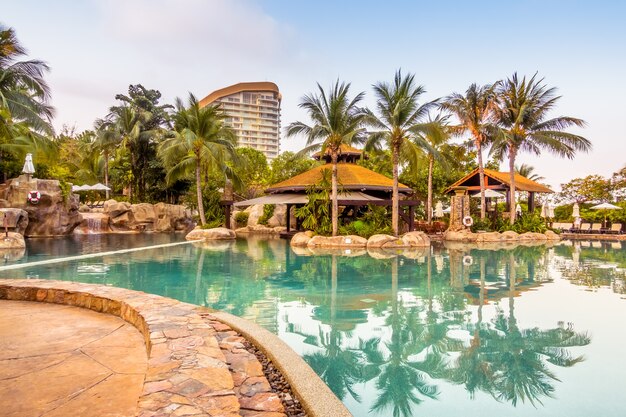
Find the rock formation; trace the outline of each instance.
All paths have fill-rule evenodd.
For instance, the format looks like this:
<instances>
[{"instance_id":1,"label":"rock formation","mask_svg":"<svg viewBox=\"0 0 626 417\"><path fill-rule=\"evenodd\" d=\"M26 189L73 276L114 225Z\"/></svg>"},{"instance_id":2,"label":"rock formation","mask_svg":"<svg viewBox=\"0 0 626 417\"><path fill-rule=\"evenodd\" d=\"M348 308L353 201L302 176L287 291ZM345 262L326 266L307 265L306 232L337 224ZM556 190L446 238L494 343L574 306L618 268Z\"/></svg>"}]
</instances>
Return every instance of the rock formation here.
<instances>
[{"instance_id":1,"label":"rock formation","mask_svg":"<svg viewBox=\"0 0 626 417\"><path fill-rule=\"evenodd\" d=\"M78 198L71 194L64 195L58 180L29 179L24 175L17 178L9 180L4 184L0 186L0 206L24 210L28 215L28 222L24 228L24 221L20 215L17 220L16 231L22 233L27 237L47 237L69 235L81 223L82 218L78 210ZM40 195L39 202L28 202L28 194L32 191L38 191Z\"/></svg>"}]
</instances>

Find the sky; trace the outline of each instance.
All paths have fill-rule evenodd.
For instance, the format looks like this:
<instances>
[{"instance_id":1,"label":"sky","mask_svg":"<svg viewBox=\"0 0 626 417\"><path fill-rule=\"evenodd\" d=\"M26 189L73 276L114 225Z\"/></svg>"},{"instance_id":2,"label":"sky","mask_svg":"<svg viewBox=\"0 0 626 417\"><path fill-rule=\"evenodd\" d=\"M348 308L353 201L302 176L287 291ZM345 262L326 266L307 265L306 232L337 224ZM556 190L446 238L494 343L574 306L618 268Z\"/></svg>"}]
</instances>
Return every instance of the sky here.
<instances>
[{"instance_id":1,"label":"sky","mask_svg":"<svg viewBox=\"0 0 626 417\"><path fill-rule=\"evenodd\" d=\"M619 0L422 1L411 1L177 0L0 0L0 24L14 28L21 43L27 48L30 58L45 60L52 69L46 78L52 89L52 104L56 109L54 125L58 132L64 125L79 131L92 128L95 120L106 115L117 94L127 92L130 83L161 91L164 103L172 103L176 97L186 98L190 92L200 98L219 88L245 81L275 81L282 94L282 126L295 121L310 121L298 105L303 95L316 91L316 82L327 88L337 79L351 83L352 93L366 92L365 104L373 106L372 84L391 80L397 69L415 74L416 81L425 87L424 101L464 92L471 83L485 84L509 77L514 73L531 76L536 73L561 96L553 116L574 116L586 120L586 128L568 130L592 141L593 151L577 155L574 160L561 159L545 153L539 156L520 154L516 162L529 164L555 189L569 180L593 174L609 176L626 165L626 131L614 124L624 119L626 88L626 2ZM281 151L302 149L305 139L282 137ZM501 165L503 172L509 167L505 159Z\"/></svg>"}]
</instances>

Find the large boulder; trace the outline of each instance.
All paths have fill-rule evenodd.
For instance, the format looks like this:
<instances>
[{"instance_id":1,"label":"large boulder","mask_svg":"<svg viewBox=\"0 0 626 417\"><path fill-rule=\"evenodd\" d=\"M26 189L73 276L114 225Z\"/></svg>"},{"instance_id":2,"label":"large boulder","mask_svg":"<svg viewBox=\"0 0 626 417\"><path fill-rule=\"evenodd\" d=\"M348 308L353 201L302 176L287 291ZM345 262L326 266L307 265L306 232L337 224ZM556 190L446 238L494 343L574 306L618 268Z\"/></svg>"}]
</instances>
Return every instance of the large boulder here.
<instances>
[{"instance_id":1,"label":"large boulder","mask_svg":"<svg viewBox=\"0 0 626 417\"><path fill-rule=\"evenodd\" d=\"M519 240L519 235L517 232L511 231L506 231L501 233L501 241L514 241Z\"/></svg>"},{"instance_id":2,"label":"large boulder","mask_svg":"<svg viewBox=\"0 0 626 417\"><path fill-rule=\"evenodd\" d=\"M314 235L314 233L310 231L306 231L304 232L300 232L295 234L292 238L289 244L293 247L306 247Z\"/></svg>"},{"instance_id":3,"label":"large boulder","mask_svg":"<svg viewBox=\"0 0 626 417\"><path fill-rule=\"evenodd\" d=\"M367 239L354 235L329 237L317 235L313 237L308 241L307 246L310 248L314 248L318 247L325 248L362 248L366 247L367 243Z\"/></svg>"},{"instance_id":4,"label":"large boulder","mask_svg":"<svg viewBox=\"0 0 626 417\"><path fill-rule=\"evenodd\" d=\"M162 232L190 230L195 226L195 222L193 220L191 210L181 205L175 205L163 203L158 203L154 205L155 216L157 217L154 229L156 231Z\"/></svg>"},{"instance_id":5,"label":"large boulder","mask_svg":"<svg viewBox=\"0 0 626 417\"><path fill-rule=\"evenodd\" d=\"M83 220L79 226L74 231L75 234L98 234L107 233L111 232L110 223L110 217L104 213L92 212L82 213Z\"/></svg>"},{"instance_id":6,"label":"large boulder","mask_svg":"<svg viewBox=\"0 0 626 417\"><path fill-rule=\"evenodd\" d=\"M125 214L131 210L131 204L127 202L119 202L113 199L111 199L104 202L103 212L108 215L112 219L114 219L121 215Z\"/></svg>"},{"instance_id":7,"label":"large boulder","mask_svg":"<svg viewBox=\"0 0 626 417\"><path fill-rule=\"evenodd\" d=\"M522 241L544 241L548 240L546 235L542 233L527 232L519 235L519 240Z\"/></svg>"},{"instance_id":8,"label":"large boulder","mask_svg":"<svg viewBox=\"0 0 626 417\"><path fill-rule=\"evenodd\" d=\"M382 234L375 234L370 237L367 242L367 248L381 248L387 243L391 244L399 240L399 238L390 235Z\"/></svg>"},{"instance_id":9,"label":"large boulder","mask_svg":"<svg viewBox=\"0 0 626 417\"><path fill-rule=\"evenodd\" d=\"M15 258L15 251L12 252L8 250L15 249L20 249L25 248L25 241L23 235L19 233L15 232L3 232L0 241L0 254L5 253L3 252L11 253L13 258Z\"/></svg>"},{"instance_id":10,"label":"large boulder","mask_svg":"<svg viewBox=\"0 0 626 417\"><path fill-rule=\"evenodd\" d=\"M561 239L560 235L556 233L551 230L549 230L544 233L544 234L549 241L556 241L561 240Z\"/></svg>"},{"instance_id":11,"label":"large boulder","mask_svg":"<svg viewBox=\"0 0 626 417\"><path fill-rule=\"evenodd\" d=\"M248 213L249 217L248 218L247 226L256 226L258 223L259 218L263 215L264 209L264 204L257 204L249 207L244 210L244 212Z\"/></svg>"},{"instance_id":12,"label":"large boulder","mask_svg":"<svg viewBox=\"0 0 626 417\"><path fill-rule=\"evenodd\" d=\"M186 235L186 240L233 240L237 238L234 230L221 227L217 227L219 228L205 229L196 228Z\"/></svg>"},{"instance_id":13,"label":"large boulder","mask_svg":"<svg viewBox=\"0 0 626 417\"><path fill-rule=\"evenodd\" d=\"M157 218L156 215L155 210L153 205L148 203L132 204L131 206L131 210L133 217L135 223L140 224L149 224L153 225Z\"/></svg>"},{"instance_id":14,"label":"large boulder","mask_svg":"<svg viewBox=\"0 0 626 417\"><path fill-rule=\"evenodd\" d=\"M419 231L412 231L414 232L409 232L403 235L402 238L403 242L410 247L426 247L430 246L430 239L426 233Z\"/></svg>"},{"instance_id":15,"label":"large boulder","mask_svg":"<svg viewBox=\"0 0 626 417\"><path fill-rule=\"evenodd\" d=\"M19 233L23 235L28 225L29 220L28 216L28 212L22 209L16 208L2 208L0 211L0 231L4 232L5 229L11 231Z\"/></svg>"},{"instance_id":16,"label":"large boulder","mask_svg":"<svg viewBox=\"0 0 626 417\"><path fill-rule=\"evenodd\" d=\"M501 233L497 232L486 232L482 233L477 233L476 236L476 242L480 243L487 242L499 242L501 239Z\"/></svg>"},{"instance_id":17,"label":"large boulder","mask_svg":"<svg viewBox=\"0 0 626 417\"><path fill-rule=\"evenodd\" d=\"M81 223L82 218L78 210L78 197L69 193L57 180L50 180L30 179L25 174L19 177L9 180L0 187L0 200L6 200L1 202L0 206L25 210L28 215L28 222L23 231L25 237L47 237L69 235ZM28 201L29 192L39 192L40 196L39 201ZM21 231L25 223L22 219L21 225L16 230Z\"/></svg>"},{"instance_id":18,"label":"large boulder","mask_svg":"<svg viewBox=\"0 0 626 417\"><path fill-rule=\"evenodd\" d=\"M448 229L444 234L443 239L446 241L470 242L475 242L477 238L477 234L473 233L468 229L456 230Z\"/></svg>"}]
</instances>

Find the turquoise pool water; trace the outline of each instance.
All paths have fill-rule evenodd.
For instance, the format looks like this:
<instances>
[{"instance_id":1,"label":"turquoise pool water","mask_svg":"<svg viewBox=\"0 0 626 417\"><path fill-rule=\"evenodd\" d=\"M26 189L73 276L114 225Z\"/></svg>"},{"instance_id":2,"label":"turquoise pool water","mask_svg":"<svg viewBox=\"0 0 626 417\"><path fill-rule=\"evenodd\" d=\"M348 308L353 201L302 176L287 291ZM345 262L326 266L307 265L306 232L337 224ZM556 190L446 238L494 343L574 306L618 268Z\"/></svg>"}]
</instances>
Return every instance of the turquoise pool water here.
<instances>
[{"instance_id":1,"label":"turquoise pool water","mask_svg":"<svg viewBox=\"0 0 626 417\"><path fill-rule=\"evenodd\" d=\"M485 416L625 416L626 406L622 398L626 372L626 356L623 352L626 341L626 244L605 242L481 250L461 245L435 246L430 250L408 252L400 256L377 253L340 252L315 256L294 252L284 241L252 239L214 245L186 244L29 267L28 263L70 254L89 253L182 240L182 236L149 235L145 236L82 236L60 241L30 240L26 257L6 259L0 270L0 277L61 279L107 284L154 293L197 304L219 308L254 321L274 332L302 356L356 416ZM20 262L24 265L20 269L3 270Z\"/></svg>"}]
</instances>

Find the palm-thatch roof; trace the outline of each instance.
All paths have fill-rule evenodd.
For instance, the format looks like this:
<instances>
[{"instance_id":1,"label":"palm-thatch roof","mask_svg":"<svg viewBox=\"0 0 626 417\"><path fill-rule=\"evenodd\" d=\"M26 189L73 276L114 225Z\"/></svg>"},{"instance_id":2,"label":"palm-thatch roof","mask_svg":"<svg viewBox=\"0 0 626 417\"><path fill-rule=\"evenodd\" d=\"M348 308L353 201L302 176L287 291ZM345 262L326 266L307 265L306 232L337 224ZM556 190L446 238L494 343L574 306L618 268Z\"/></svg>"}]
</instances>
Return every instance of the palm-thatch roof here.
<instances>
[{"instance_id":1,"label":"palm-thatch roof","mask_svg":"<svg viewBox=\"0 0 626 417\"><path fill-rule=\"evenodd\" d=\"M345 156L360 157L362 156L367 159L367 155L363 153L363 150L358 149L346 144L341 144L339 150L340 160L342 159L341 156L347 157ZM312 157L317 160L320 160L322 156L322 151L313 154ZM330 161L330 150L327 148L324 156L327 161Z\"/></svg>"},{"instance_id":2,"label":"palm-thatch roof","mask_svg":"<svg viewBox=\"0 0 626 417\"><path fill-rule=\"evenodd\" d=\"M338 181L340 188L347 190L370 191L384 191L391 192L393 185L392 179L363 167L352 163L337 163L338 173ZM308 171L286 180L273 185L265 191L269 193L277 193L297 191L304 191L311 186L319 184L323 177L322 171L327 170L332 171L332 164L327 164L313 168ZM399 184L399 191L403 193L409 193L413 190L403 184Z\"/></svg>"},{"instance_id":3,"label":"palm-thatch roof","mask_svg":"<svg viewBox=\"0 0 626 417\"><path fill-rule=\"evenodd\" d=\"M486 185L487 189L501 190L510 188L510 172L501 172L489 169L484 169ZM515 185L516 191L520 191L544 193L554 193L551 189L545 186L516 173L515 174ZM445 193L452 193L456 187L463 186L468 188L468 190L480 190L478 167L471 172L457 181L445 190Z\"/></svg>"}]
</instances>

